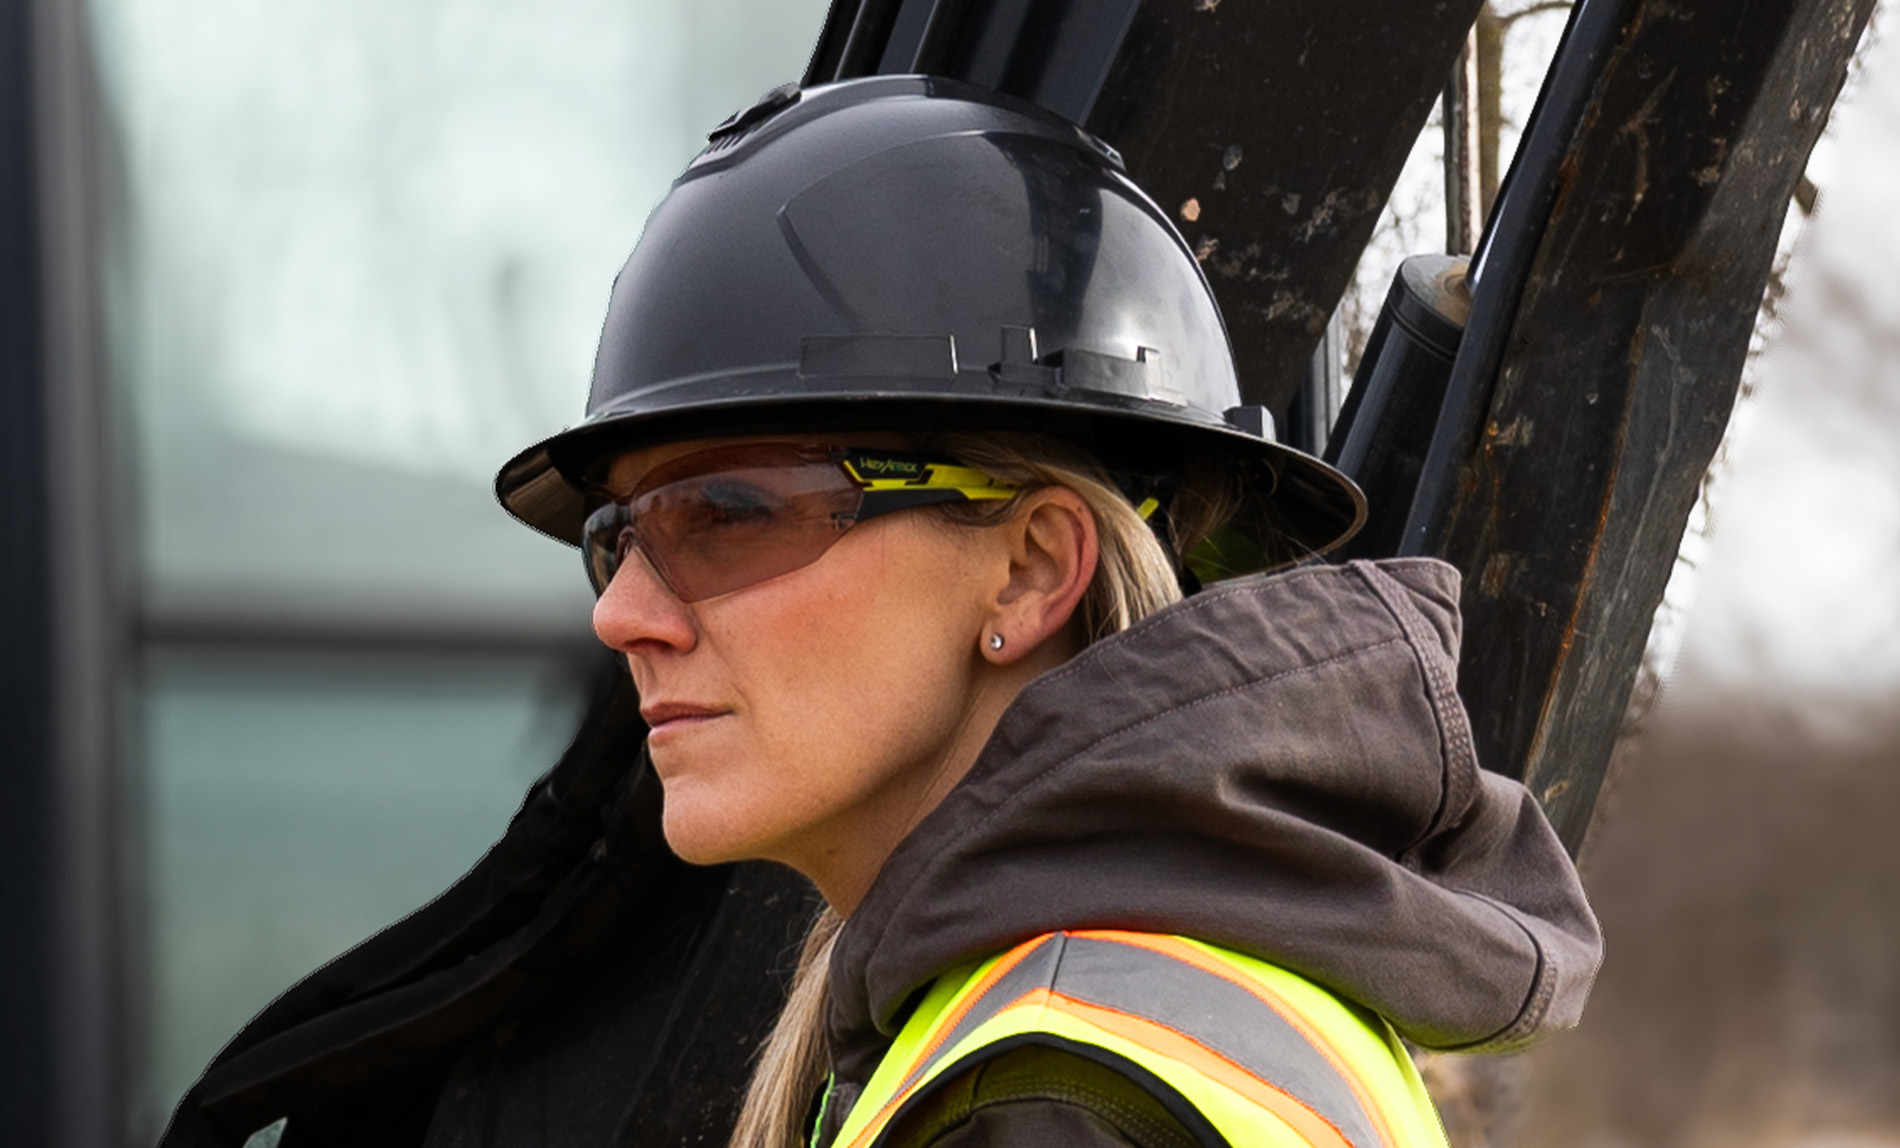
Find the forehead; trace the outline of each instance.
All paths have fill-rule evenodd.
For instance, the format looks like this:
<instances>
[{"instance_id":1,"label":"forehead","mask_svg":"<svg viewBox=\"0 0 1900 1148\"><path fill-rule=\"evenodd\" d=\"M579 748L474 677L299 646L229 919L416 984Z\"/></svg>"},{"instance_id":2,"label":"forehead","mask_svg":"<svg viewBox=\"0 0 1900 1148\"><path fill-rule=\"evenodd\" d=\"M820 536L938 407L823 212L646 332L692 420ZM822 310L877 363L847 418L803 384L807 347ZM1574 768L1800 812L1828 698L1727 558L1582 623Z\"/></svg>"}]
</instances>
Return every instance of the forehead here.
<instances>
[{"instance_id":1,"label":"forehead","mask_svg":"<svg viewBox=\"0 0 1900 1148\"><path fill-rule=\"evenodd\" d=\"M782 435L753 435L691 439L629 450L614 458L607 467L604 486L620 495L631 491L654 469L678 458L714 447L743 445L749 443L794 443L803 445L852 446L899 449L909 446L908 436L892 432L852 432L847 434L786 436Z\"/></svg>"}]
</instances>

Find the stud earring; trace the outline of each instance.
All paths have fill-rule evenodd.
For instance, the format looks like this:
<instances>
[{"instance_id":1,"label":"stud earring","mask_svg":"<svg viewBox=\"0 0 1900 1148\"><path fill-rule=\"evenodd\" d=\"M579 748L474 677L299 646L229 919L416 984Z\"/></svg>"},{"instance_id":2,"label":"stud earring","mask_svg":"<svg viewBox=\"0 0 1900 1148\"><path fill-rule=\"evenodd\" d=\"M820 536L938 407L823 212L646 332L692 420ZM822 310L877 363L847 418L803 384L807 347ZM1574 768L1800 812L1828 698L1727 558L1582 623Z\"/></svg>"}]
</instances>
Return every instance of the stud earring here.
<instances>
[{"instance_id":1,"label":"stud earring","mask_svg":"<svg viewBox=\"0 0 1900 1148\"><path fill-rule=\"evenodd\" d=\"M988 640L989 648L993 651L1001 651L1005 644L1005 638L999 633L992 633Z\"/></svg>"}]
</instances>

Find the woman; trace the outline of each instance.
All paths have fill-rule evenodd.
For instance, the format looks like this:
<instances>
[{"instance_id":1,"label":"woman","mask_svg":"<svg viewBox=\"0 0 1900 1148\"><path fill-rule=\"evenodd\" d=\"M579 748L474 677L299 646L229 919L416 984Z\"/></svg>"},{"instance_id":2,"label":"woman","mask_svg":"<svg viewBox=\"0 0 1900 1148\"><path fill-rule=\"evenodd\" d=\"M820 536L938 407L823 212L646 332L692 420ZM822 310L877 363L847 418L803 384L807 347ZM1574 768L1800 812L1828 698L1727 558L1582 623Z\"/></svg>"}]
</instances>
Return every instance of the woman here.
<instances>
[{"instance_id":1,"label":"woman","mask_svg":"<svg viewBox=\"0 0 1900 1148\"><path fill-rule=\"evenodd\" d=\"M614 290L585 424L523 453L498 480L504 504L527 523L583 547L599 598L594 623L639 687L670 845L690 862L777 859L809 876L828 902L779 1028L763 1052L734 1144L1142 1144L1431 1145L1444 1141L1396 1032L1432 1048L1509 1048L1576 1019L1599 953L1595 926L1567 860L1522 787L1477 770L1455 691L1457 578L1436 562L1304 566L1272 577L1233 578L1325 551L1355 530L1364 507L1344 477L1271 441L1260 413L1241 409L1224 331L1193 256L1103 145L1048 114L961 85L903 77L777 94L720 129L656 212Z\"/></svg>"}]
</instances>

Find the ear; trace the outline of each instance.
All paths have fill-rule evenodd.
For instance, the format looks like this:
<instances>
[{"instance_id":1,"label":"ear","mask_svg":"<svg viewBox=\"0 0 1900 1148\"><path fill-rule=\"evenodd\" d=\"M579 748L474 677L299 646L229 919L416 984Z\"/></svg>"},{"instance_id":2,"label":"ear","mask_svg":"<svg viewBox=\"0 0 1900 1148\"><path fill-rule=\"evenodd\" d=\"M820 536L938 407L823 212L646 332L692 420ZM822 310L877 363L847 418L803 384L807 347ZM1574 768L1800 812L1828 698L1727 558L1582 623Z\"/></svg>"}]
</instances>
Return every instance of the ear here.
<instances>
[{"instance_id":1,"label":"ear","mask_svg":"<svg viewBox=\"0 0 1900 1148\"><path fill-rule=\"evenodd\" d=\"M1095 575L1100 550L1096 521L1085 500L1073 490L1055 485L1029 494L1003 529L1009 560L1008 578L994 600L980 652L993 664L1010 665L1040 651L1063 659L1071 655L1068 626ZM999 649L993 641L999 635L1003 640Z\"/></svg>"}]
</instances>

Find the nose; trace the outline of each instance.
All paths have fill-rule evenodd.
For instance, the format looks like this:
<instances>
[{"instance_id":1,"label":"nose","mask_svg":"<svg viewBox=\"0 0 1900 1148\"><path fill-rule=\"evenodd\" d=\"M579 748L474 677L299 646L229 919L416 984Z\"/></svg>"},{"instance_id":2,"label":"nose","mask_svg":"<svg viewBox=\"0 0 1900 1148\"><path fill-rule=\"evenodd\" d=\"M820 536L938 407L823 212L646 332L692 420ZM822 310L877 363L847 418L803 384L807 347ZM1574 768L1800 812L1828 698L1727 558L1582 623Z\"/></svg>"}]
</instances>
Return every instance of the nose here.
<instances>
[{"instance_id":1,"label":"nose","mask_svg":"<svg viewBox=\"0 0 1900 1148\"><path fill-rule=\"evenodd\" d=\"M698 637L691 611L661 582L644 556L635 550L623 561L593 609L593 625L598 638L610 648L635 656L649 656L670 651L682 653L692 650Z\"/></svg>"}]
</instances>

